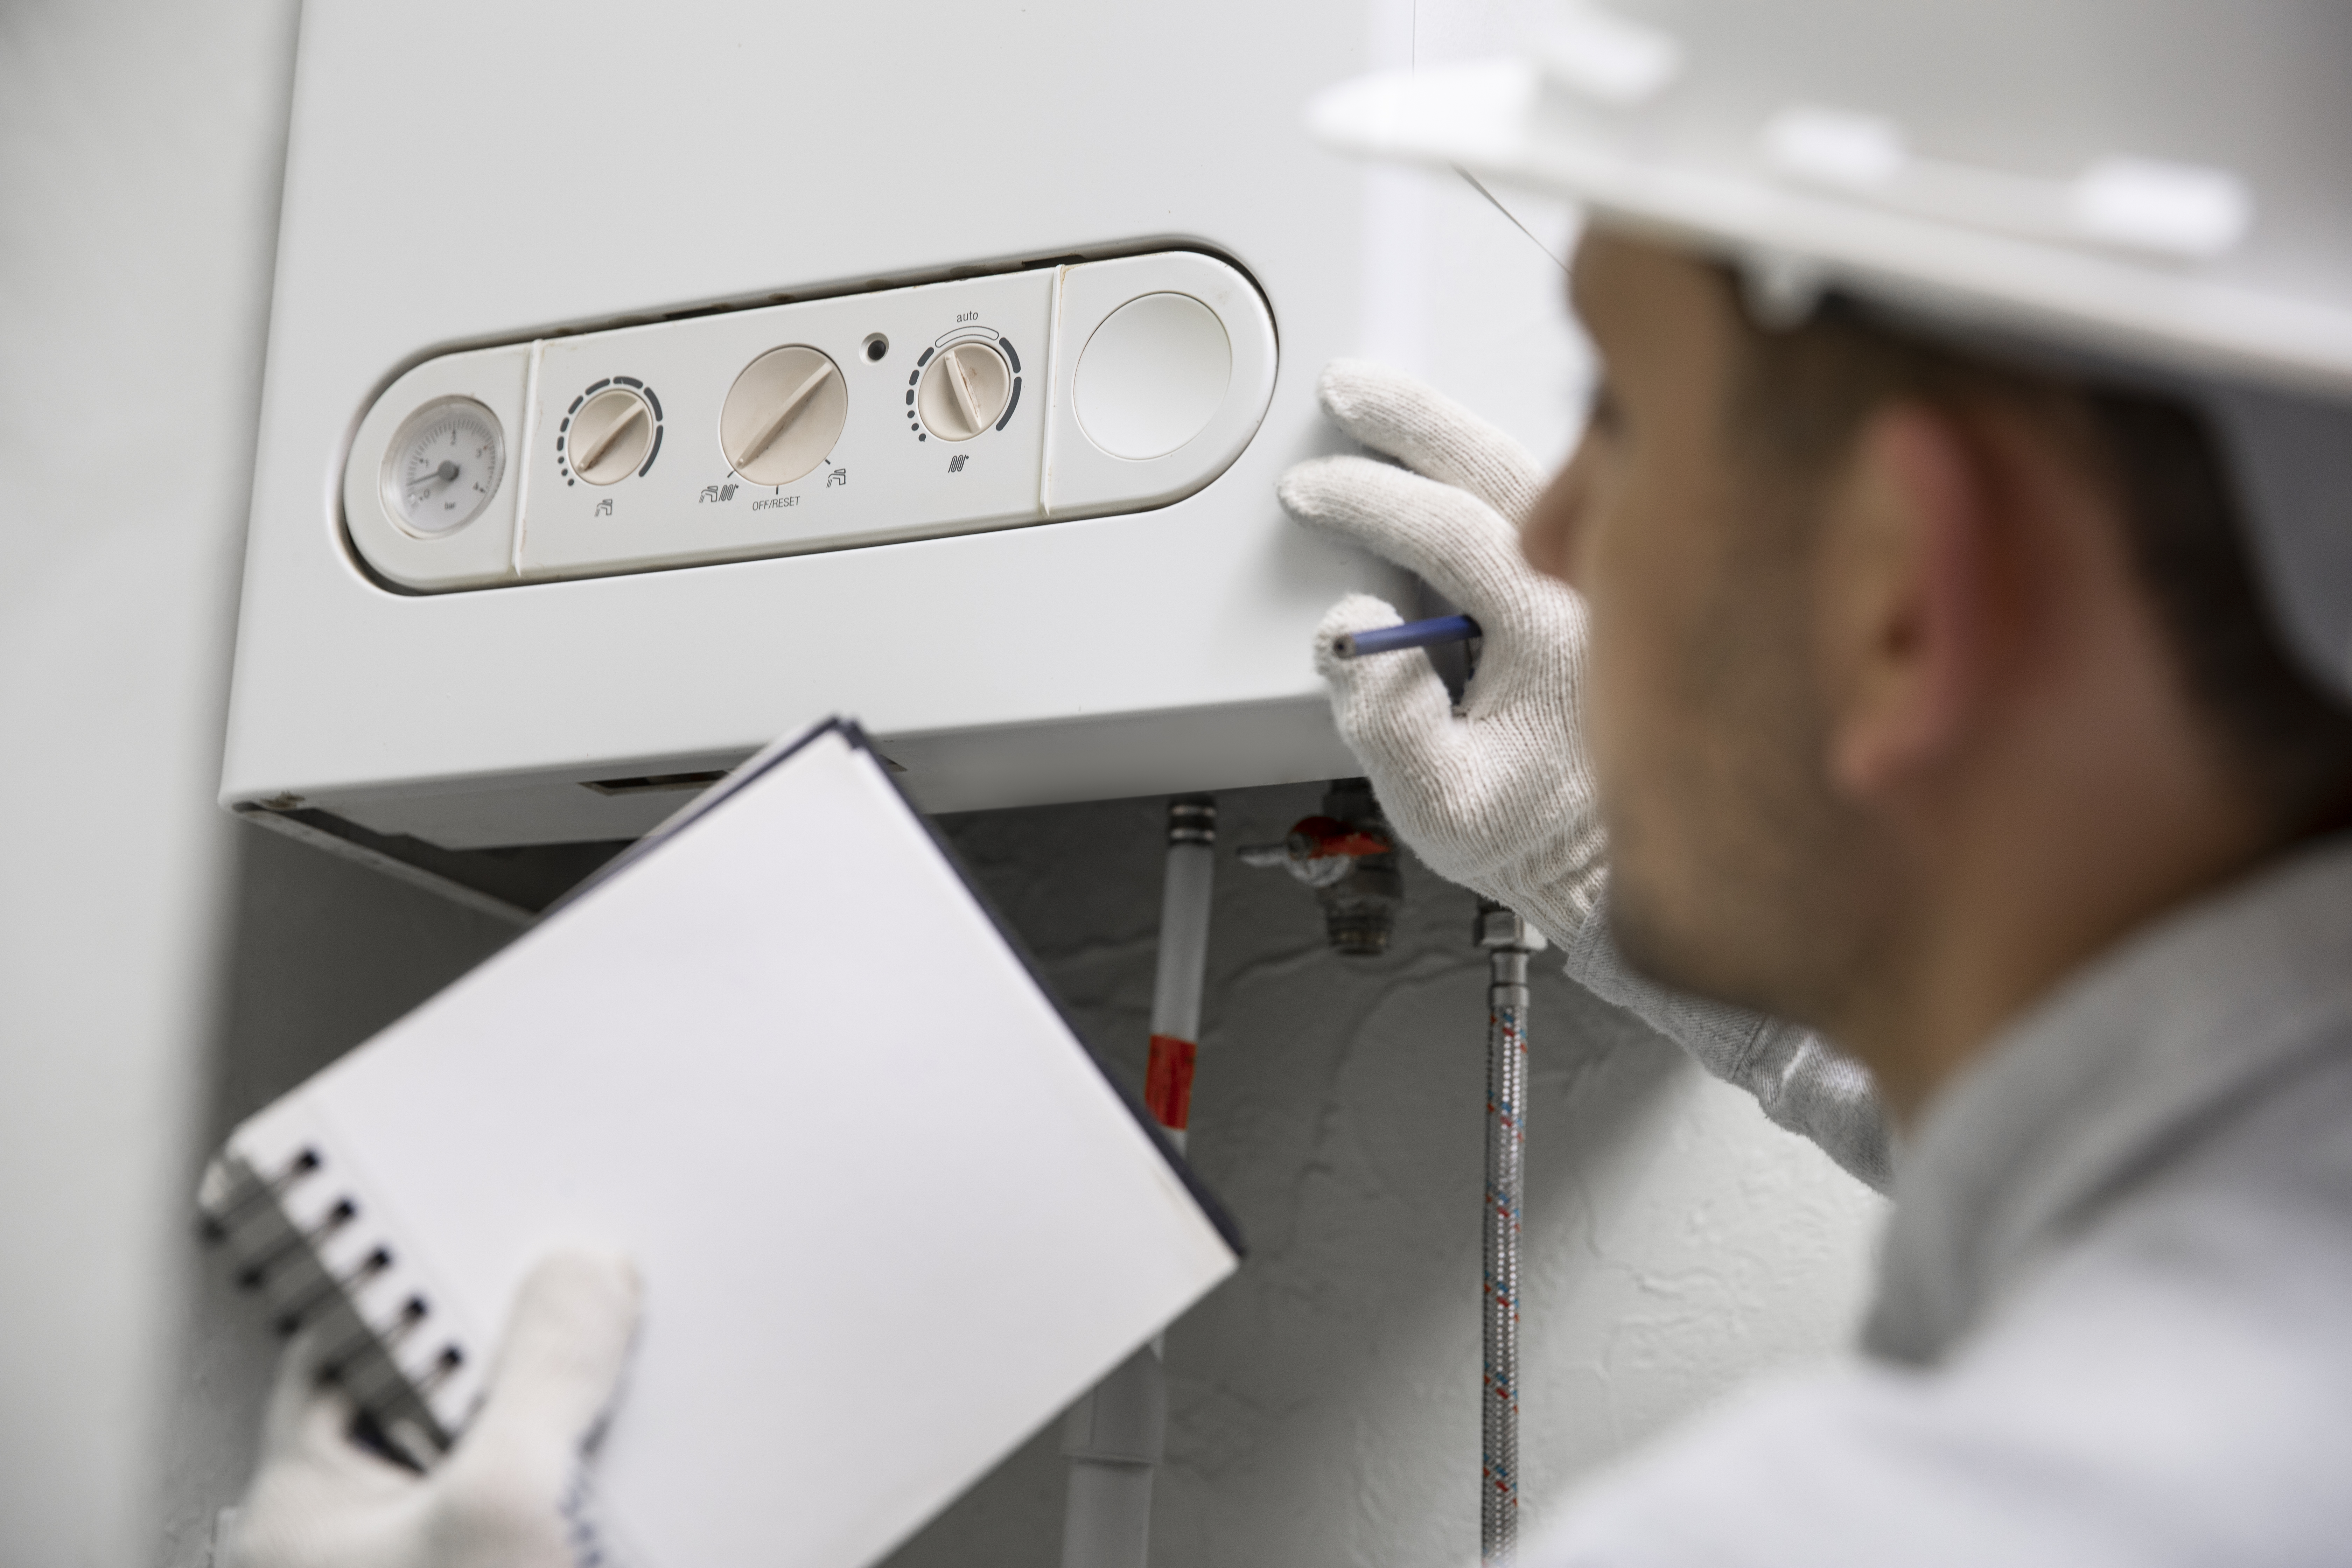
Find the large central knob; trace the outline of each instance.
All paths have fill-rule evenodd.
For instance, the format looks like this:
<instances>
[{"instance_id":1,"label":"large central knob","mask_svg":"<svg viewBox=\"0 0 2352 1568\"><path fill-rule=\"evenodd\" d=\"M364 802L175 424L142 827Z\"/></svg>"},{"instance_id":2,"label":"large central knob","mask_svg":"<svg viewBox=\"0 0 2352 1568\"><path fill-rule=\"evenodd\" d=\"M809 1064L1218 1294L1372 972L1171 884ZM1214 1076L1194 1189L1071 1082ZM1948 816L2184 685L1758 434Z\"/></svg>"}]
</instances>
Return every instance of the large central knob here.
<instances>
[{"instance_id":1,"label":"large central knob","mask_svg":"<svg viewBox=\"0 0 2352 1568\"><path fill-rule=\"evenodd\" d=\"M832 452L845 428L848 406L846 385L836 363L817 349L799 345L777 348L757 358L740 374L722 405L719 439L732 470L756 484L780 486L794 482L815 468Z\"/></svg>"},{"instance_id":2,"label":"large central knob","mask_svg":"<svg viewBox=\"0 0 2352 1568\"><path fill-rule=\"evenodd\" d=\"M918 394L918 408L924 425L931 434L945 441L965 441L994 424L1003 412L1010 395L1012 374L1003 355L986 343L967 341L940 352L925 371Z\"/></svg>"}]
</instances>

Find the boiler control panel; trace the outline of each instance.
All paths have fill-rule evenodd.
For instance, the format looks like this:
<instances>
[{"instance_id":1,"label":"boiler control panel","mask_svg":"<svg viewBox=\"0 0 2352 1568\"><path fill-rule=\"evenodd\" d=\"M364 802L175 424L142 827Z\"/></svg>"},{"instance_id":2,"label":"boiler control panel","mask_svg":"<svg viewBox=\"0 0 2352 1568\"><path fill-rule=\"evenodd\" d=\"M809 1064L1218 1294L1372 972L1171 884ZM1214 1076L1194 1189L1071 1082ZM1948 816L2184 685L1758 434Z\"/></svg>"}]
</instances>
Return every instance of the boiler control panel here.
<instances>
[{"instance_id":1,"label":"boiler control panel","mask_svg":"<svg viewBox=\"0 0 2352 1568\"><path fill-rule=\"evenodd\" d=\"M405 590L441 592L827 551L1166 506L1207 486L1244 450L1265 415L1276 375L1276 333L1264 297L1240 270L1205 253L1171 251L737 310L444 354L413 366L381 393L361 421L345 465L341 498L350 542L375 574Z\"/></svg>"}]
</instances>

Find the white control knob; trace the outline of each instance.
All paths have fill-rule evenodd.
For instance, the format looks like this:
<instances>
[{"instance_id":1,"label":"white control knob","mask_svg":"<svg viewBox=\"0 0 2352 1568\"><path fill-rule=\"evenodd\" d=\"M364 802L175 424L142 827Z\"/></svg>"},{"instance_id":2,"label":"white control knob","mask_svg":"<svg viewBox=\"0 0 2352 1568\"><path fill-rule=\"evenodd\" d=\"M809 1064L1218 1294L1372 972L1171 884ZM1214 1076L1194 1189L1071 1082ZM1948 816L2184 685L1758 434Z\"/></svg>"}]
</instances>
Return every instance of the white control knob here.
<instances>
[{"instance_id":1,"label":"white control knob","mask_svg":"<svg viewBox=\"0 0 2352 1568\"><path fill-rule=\"evenodd\" d=\"M615 386L595 393L572 416L564 433L569 466L577 477L593 485L610 485L635 473L647 458L655 432L656 420L646 400L634 391Z\"/></svg>"},{"instance_id":2,"label":"white control knob","mask_svg":"<svg viewBox=\"0 0 2352 1568\"><path fill-rule=\"evenodd\" d=\"M945 441L967 440L992 426L1006 410L1013 375L1002 353L984 342L966 340L940 352L925 370L917 395L917 407L927 431Z\"/></svg>"},{"instance_id":3,"label":"white control knob","mask_svg":"<svg viewBox=\"0 0 2352 1568\"><path fill-rule=\"evenodd\" d=\"M719 432L722 449L732 470L757 485L779 486L793 483L812 471L829 456L845 429L848 408L846 384L835 361L814 348L794 345L774 349L753 361L740 374L722 405Z\"/></svg>"}]
</instances>

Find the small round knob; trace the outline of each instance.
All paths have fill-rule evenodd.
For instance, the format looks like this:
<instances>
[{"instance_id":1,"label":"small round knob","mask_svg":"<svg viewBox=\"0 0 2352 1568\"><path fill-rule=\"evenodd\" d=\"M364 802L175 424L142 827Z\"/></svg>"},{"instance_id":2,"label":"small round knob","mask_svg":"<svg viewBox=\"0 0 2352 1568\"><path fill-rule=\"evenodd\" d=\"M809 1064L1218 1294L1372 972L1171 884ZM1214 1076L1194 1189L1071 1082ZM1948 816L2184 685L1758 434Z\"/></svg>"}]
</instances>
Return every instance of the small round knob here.
<instances>
[{"instance_id":1,"label":"small round knob","mask_svg":"<svg viewBox=\"0 0 2352 1568\"><path fill-rule=\"evenodd\" d=\"M917 405L925 427L944 441L964 441L988 428L1003 415L1010 395L1012 374L1002 354L985 343L967 341L940 352L925 371L918 392Z\"/></svg>"},{"instance_id":2,"label":"small round knob","mask_svg":"<svg viewBox=\"0 0 2352 1568\"><path fill-rule=\"evenodd\" d=\"M845 429L849 400L844 377L832 359L814 348L795 345L778 348L757 358L740 374L722 405L719 441L732 470L755 484L776 486L793 483L814 469L832 451Z\"/></svg>"},{"instance_id":3,"label":"small round knob","mask_svg":"<svg viewBox=\"0 0 2352 1568\"><path fill-rule=\"evenodd\" d=\"M595 485L611 485L636 471L647 458L656 421L645 399L634 391L613 386L592 396L571 419L566 437L570 467L579 478Z\"/></svg>"}]
</instances>

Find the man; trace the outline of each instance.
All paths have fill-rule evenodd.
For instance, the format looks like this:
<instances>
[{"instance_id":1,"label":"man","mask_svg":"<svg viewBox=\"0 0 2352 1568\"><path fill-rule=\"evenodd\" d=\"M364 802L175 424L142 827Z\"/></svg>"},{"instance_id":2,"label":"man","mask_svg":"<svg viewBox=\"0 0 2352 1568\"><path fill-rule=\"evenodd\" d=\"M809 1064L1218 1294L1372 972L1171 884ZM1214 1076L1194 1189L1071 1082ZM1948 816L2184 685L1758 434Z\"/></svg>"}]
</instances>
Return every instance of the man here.
<instances>
[{"instance_id":1,"label":"man","mask_svg":"<svg viewBox=\"0 0 2352 1568\"><path fill-rule=\"evenodd\" d=\"M1414 569L1482 623L1481 665L1458 713L1419 653L1337 662L1330 637L1397 617L1366 597L1336 606L1318 641L1339 721L1405 838L1438 871L1514 905L1567 949L1572 972L1654 1021L1895 1200L1876 1302L1856 1357L1734 1405L1570 1502L1532 1563L2301 1563L2334 1559L2352 1534L2352 845L2331 837L2352 815L2352 229L2340 192L2301 175L2311 147L2341 151L2352 16L2252 0L2225 6L1683 0L1671 30L1578 9L1545 71L1369 84L1324 105L1319 123L1344 142L1550 184L1591 205L1573 294L1605 368L1582 447L1549 489L1511 444L1427 390L1371 366L1333 366L1322 392L1340 426L1397 463L1339 457L1294 469L1281 493L1294 513ZM357 1509L326 1483L332 1422L301 1432L295 1382L254 1500L254 1563L560 1562L559 1483L612 1373L632 1290L610 1269L525 1295L510 1405L548 1414L484 1425L516 1456L371 1482L409 1500L363 1558L302 1553L292 1522ZM1886 120L1812 105L1861 101L1915 112L1921 153ZM511 1524L503 1551L478 1549L484 1517Z\"/></svg>"},{"instance_id":2,"label":"man","mask_svg":"<svg viewBox=\"0 0 2352 1568\"><path fill-rule=\"evenodd\" d=\"M1343 143L1545 180L1592 204L1572 292L1603 368L1582 447L1547 491L1511 444L1426 390L1368 366L1333 366L1323 396L1342 427L1404 467L1347 457L1301 466L1282 486L1292 511L1420 573L1486 628L1481 667L1457 713L1419 654L1339 662L1327 639L1397 618L1376 600L1345 601L1323 625L1336 713L1402 833L1437 870L1516 906L1570 950L1571 970L1642 1012L1869 1180L1887 1175L1868 1085L1802 1030L1696 1001L1701 995L1808 1025L1867 1068L1897 1135L1893 1214L1860 1357L1742 1402L1578 1500L1529 1559L1549 1563L2296 1563L2336 1559L2352 1527L2352 1348L2340 1325L2352 1284L2352 682L2351 253L2311 243L2348 213L2340 191L2299 189L2279 147L2342 144L2340 116L2290 90L2315 60L2352 61L2347 18L2276 8L1689 4L1668 31L1582 12L1541 81L1482 72L1347 89L1318 118ZM1994 163L2106 153L2069 186ZM1921 152L1887 121L1805 102L1916 106ZM2200 146L2243 170L2133 158ZM2263 309L2301 320L2300 334L2265 331Z\"/></svg>"}]
</instances>

